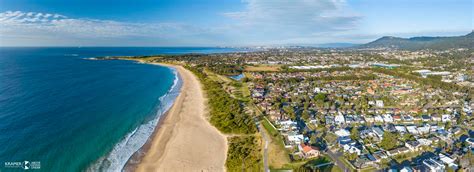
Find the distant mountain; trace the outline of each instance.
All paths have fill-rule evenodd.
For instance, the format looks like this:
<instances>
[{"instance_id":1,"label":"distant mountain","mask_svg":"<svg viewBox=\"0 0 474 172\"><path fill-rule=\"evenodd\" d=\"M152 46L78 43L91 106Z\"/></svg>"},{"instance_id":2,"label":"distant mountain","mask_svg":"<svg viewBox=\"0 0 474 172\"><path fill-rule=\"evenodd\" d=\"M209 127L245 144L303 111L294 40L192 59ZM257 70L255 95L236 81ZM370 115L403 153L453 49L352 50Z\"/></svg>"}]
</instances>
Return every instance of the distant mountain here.
<instances>
[{"instance_id":1,"label":"distant mountain","mask_svg":"<svg viewBox=\"0 0 474 172\"><path fill-rule=\"evenodd\" d=\"M474 49L474 31L464 36L440 37L425 37L427 36L420 37L404 38L388 36L383 37L376 40L372 42L358 46L358 48L388 48L410 50L429 49L433 49L440 50L454 48L467 48Z\"/></svg>"},{"instance_id":2,"label":"distant mountain","mask_svg":"<svg viewBox=\"0 0 474 172\"><path fill-rule=\"evenodd\" d=\"M319 44L315 45L316 47L325 48L342 48L353 47L358 45L360 44L346 43L327 43L323 44Z\"/></svg>"}]
</instances>

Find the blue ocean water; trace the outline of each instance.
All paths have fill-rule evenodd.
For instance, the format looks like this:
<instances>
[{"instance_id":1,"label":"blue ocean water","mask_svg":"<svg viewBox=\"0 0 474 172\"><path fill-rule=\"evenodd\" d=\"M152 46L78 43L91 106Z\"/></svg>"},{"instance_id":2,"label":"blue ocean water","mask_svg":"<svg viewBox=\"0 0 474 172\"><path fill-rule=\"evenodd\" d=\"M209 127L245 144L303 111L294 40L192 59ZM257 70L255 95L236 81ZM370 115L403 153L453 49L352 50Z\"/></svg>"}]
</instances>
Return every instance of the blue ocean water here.
<instances>
[{"instance_id":1,"label":"blue ocean water","mask_svg":"<svg viewBox=\"0 0 474 172\"><path fill-rule=\"evenodd\" d=\"M204 48L0 48L0 171L19 170L14 168L4 166L6 162L40 162L40 171L119 171L128 159L137 149L141 147L153 130L157 122L157 117L172 103L180 86L179 80L172 69L155 65L139 64L131 61L109 60L85 60L85 58L101 56L169 54L230 52L236 49Z\"/></svg>"}]
</instances>

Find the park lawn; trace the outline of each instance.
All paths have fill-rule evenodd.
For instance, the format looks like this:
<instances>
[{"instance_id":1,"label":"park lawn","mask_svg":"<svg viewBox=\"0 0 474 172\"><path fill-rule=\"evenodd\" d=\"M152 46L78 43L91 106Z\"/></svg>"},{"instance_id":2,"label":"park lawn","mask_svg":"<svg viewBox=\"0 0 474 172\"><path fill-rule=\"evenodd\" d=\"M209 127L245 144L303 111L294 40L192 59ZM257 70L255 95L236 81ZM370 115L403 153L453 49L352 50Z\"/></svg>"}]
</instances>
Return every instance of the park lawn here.
<instances>
[{"instance_id":1,"label":"park lawn","mask_svg":"<svg viewBox=\"0 0 474 172\"><path fill-rule=\"evenodd\" d=\"M265 129L268 131L272 138L278 135L279 134L277 130L274 128L270 122L265 116L262 121L262 123Z\"/></svg>"},{"instance_id":2,"label":"park lawn","mask_svg":"<svg viewBox=\"0 0 474 172\"><path fill-rule=\"evenodd\" d=\"M250 97L251 93L248 87L248 84L246 82L242 82L241 92L242 92L243 97L248 97L246 98Z\"/></svg>"},{"instance_id":3,"label":"park lawn","mask_svg":"<svg viewBox=\"0 0 474 172\"><path fill-rule=\"evenodd\" d=\"M296 169L299 167L301 167L306 166L310 164L315 165L323 164L325 163L332 162L330 157L329 157L326 155L319 156L321 157L306 160L293 162L286 164L285 164L283 168L276 170L276 169L271 171L275 171L291 169ZM330 165L330 171L333 172L342 172L342 169L339 167L333 164L331 165ZM319 170L325 171L328 171L329 169L325 168Z\"/></svg>"},{"instance_id":4,"label":"park lawn","mask_svg":"<svg viewBox=\"0 0 474 172\"><path fill-rule=\"evenodd\" d=\"M280 169L284 167L284 165L290 163L289 155L287 150L286 149L283 144L283 140L281 138L278 131L274 128L272 126L269 121L265 118L261 121L261 123L270 140L268 150L268 160L270 169Z\"/></svg>"},{"instance_id":5,"label":"park lawn","mask_svg":"<svg viewBox=\"0 0 474 172\"><path fill-rule=\"evenodd\" d=\"M258 65L256 66L246 66L244 70L247 71L251 72L266 71L279 71L280 69L280 65Z\"/></svg>"},{"instance_id":6,"label":"park lawn","mask_svg":"<svg viewBox=\"0 0 474 172\"><path fill-rule=\"evenodd\" d=\"M406 160L410 160L409 161L413 158L418 156L419 155L420 155L425 151L421 150L419 151L406 153L404 154L396 155L393 159L399 163L401 163Z\"/></svg>"}]
</instances>

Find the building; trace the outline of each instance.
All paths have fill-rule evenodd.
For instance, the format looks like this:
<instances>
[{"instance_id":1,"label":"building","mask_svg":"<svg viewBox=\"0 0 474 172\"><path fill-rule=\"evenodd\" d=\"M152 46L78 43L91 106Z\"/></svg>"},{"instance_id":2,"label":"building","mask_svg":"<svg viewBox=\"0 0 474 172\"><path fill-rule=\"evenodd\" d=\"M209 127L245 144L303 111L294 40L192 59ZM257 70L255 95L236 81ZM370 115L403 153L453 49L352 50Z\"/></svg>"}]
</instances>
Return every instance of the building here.
<instances>
[{"instance_id":1,"label":"building","mask_svg":"<svg viewBox=\"0 0 474 172\"><path fill-rule=\"evenodd\" d=\"M303 143L302 143L298 145L298 148L300 152L304 157L305 158L309 158L318 157L320 154L320 152L318 148L313 146L308 145Z\"/></svg>"},{"instance_id":2,"label":"building","mask_svg":"<svg viewBox=\"0 0 474 172\"><path fill-rule=\"evenodd\" d=\"M301 134L291 133L290 132L287 136L289 142L293 143L294 144L300 144L301 142L302 140L303 142L304 136Z\"/></svg>"},{"instance_id":3,"label":"building","mask_svg":"<svg viewBox=\"0 0 474 172\"><path fill-rule=\"evenodd\" d=\"M393 123L393 117L389 114L384 114L383 117L384 122L387 123Z\"/></svg>"},{"instance_id":4,"label":"building","mask_svg":"<svg viewBox=\"0 0 474 172\"><path fill-rule=\"evenodd\" d=\"M335 116L334 120L335 124L336 124L340 125L345 123L345 119L343 115L341 114L339 114Z\"/></svg>"},{"instance_id":5,"label":"building","mask_svg":"<svg viewBox=\"0 0 474 172\"><path fill-rule=\"evenodd\" d=\"M459 165L455 164L455 160L448 156L444 154L440 153L439 156L440 157L440 161L444 162L447 166L455 170L459 167L457 166Z\"/></svg>"},{"instance_id":6,"label":"building","mask_svg":"<svg viewBox=\"0 0 474 172\"><path fill-rule=\"evenodd\" d=\"M421 149L421 145L420 142L416 141L407 141L406 143L405 141L405 146L409 149L411 150L409 151L417 151Z\"/></svg>"},{"instance_id":7,"label":"building","mask_svg":"<svg viewBox=\"0 0 474 172\"><path fill-rule=\"evenodd\" d=\"M435 172L444 172L445 170L445 165L441 162L438 160L431 158L423 161L423 165L425 169L424 171Z\"/></svg>"},{"instance_id":8,"label":"building","mask_svg":"<svg viewBox=\"0 0 474 172\"><path fill-rule=\"evenodd\" d=\"M383 134L384 134L383 130L379 127L373 127L372 129L375 134L380 138L383 138Z\"/></svg>"},{"instance_id":9,"label":"building","mask_svg":"<svg viewBox=\"0 0 474 172\"><path fill-rule=\"evenodd\" d=\"M371 66L378 67L386 68L388 69L392 69L402 66L398 64L390 64L376 63L372 63Z\"/></svg>"},{"instance_id":10,"label":"building","mask_svg":"<svg viewBox=\"0 0 474 172\"><path fill-rule=\"evenodd\" d=\"M384 106L384 102L381 100L376 100L375 105L377 106L375 107L383 108Z\"/></svg>"}]
</instances>

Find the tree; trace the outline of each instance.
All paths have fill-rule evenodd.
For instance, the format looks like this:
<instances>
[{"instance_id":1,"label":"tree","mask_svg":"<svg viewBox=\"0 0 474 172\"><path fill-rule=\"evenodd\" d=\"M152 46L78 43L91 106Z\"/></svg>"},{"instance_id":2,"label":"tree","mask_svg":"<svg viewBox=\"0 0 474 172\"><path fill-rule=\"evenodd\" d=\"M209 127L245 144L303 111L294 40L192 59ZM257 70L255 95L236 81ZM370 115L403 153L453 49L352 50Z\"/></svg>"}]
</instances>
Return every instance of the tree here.
<instances>
[{"instance_id":1,"label":"tree","mask_svg":"<svg viewBox=\"0 0 474 172\"><path fill-rule=\"evenodd\" d=\"M403 140L406 141L412 141L417 139L411 134L409 133L403 135Z\"/></svg>"},{"instance_id":2,"label":"tree","mask_svg":"<svg viewBox=\"0 0 474 172\"><path fill-rule=\"evenodd\" d=\"M382 142L381 140L380 146L386 150L389 150L394 148L398 146L398 136L397 134L386 131L385 130L383 137Z\"/></svg>"},{"instance_id":3,"label":"tree","mask_svg":"<svg viewBox=\"0 0 474 172\"><path fill-rule=\"evenodd\" d=\"M353 160L357 159L358 155L355 153L346 153L348 152L344 153L344 157L349 160L351 161L355 161Z\"/></svg>"},{"instance_id":4,"label":"tree","mask_svg":"<svg viewBox=\"0 0 474 172\"><path fill-rule=\"evenodd\" d=\"M351 132L349 133L351 133L350 137L352 138L350 139L357 140L359 137L359 132L357 128L358 127L353 126L355 127L352 127Z\"/></svg>"},{"instance_id":5,"label":"tree","mask_svg":"<svg viewBox=\"0 0 474 172\"><path fill-rule=\"evenodd\" d=\"M307 110L303 110L302 115L301 113L301 117L305 120L308 121L310 117L309 112Z\"/></svg>"},{"instance_id":6,"label":"tree","mask_svg":"<svg viewBox=\"0 0 474 172\"><path fill-rule=\"evenodd\" d=\"M315 144L317 142L317 138L316 134L311 134L310 137L310 142L311 144Z\"/></svg>"}]
</instances>

